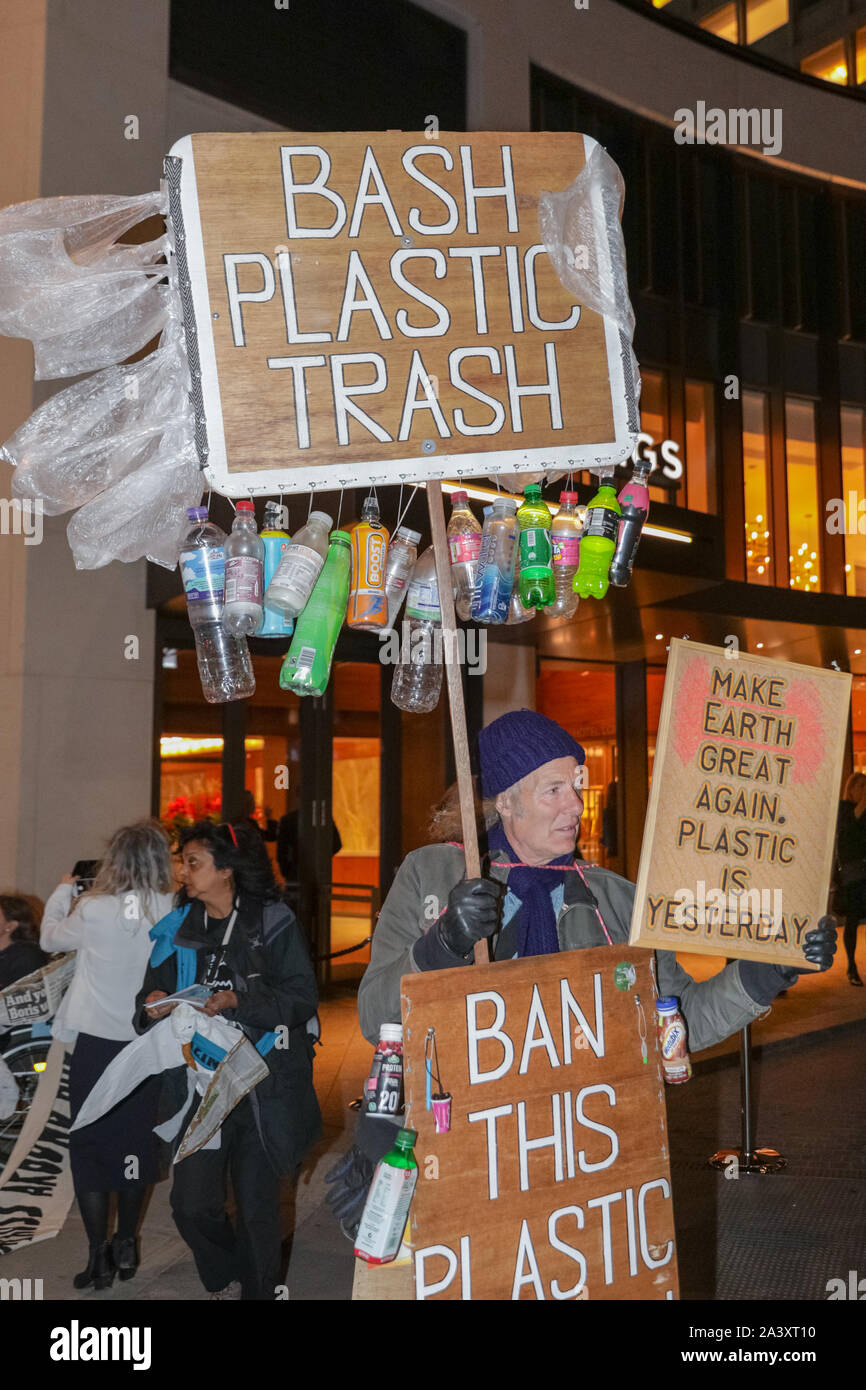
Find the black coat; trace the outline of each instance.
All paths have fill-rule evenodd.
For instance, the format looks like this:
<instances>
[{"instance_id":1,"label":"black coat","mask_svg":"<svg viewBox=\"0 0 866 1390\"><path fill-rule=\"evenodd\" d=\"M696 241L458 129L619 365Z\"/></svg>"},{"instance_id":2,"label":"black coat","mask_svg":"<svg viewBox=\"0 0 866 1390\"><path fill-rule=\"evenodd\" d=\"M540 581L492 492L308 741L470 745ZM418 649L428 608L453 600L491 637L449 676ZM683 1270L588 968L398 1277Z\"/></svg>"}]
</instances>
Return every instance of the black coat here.
<instances>
[{"instance_id":1,"label":"black coat","mask_svg":"<svg viewBox=\"0 0 866 1390\"><path fill-rule=\"evenodd\" d=\"M28 941L17 941L13 939L10 943L0 954L0 989L4 989L48 963L50 958L36 943Z\"/></svg>"},{"instance_id":2,"label":"black coat","mask_svg":"<svg viewBox=\"0 0 866 1390\"><path fill-rule=\"evenodd\" d=\"M318 1000L316 981L304 939L292 911L280 902L261 904L249 900L240 902L238 916L224 961L239 1003L236 1009L223 1011L224 1018L238 1022L254 1044L267 1032L283 1027L287 1030L288 1046L275 1045L264 1057L270 1073L250 1093L251 1107L262 1143L273 1167L281 1174L291 1174L321 1134L321 1115L313 1084L313 1039L305 1025L316 1016ZM195 902L174 936L174 944L196 950L196 983L203 979L223 933L205 933L203 907ZM144 1000L154 989L174 993L177 986L177 960L173 952L158 967L149 966L136 1001L135 1029L141 1033L155 1021L143 1008ZM183 1068L167 1074L171 1093L164 1103L168 1114L178 1112L187 1087Z\"/></svg>"}]
</instances>

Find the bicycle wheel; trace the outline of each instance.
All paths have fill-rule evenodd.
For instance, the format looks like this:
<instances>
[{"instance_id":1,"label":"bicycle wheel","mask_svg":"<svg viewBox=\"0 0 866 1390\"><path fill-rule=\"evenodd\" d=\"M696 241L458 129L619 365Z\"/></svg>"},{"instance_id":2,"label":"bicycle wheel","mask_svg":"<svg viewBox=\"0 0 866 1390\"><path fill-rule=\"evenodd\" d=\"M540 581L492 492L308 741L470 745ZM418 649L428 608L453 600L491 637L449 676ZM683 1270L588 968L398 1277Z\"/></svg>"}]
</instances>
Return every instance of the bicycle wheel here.
<instances>
[{"instance_id":1,"label":"bicycle wheel","mask_svg":"<svg viewBox=\"0 0 866 1390\"><path fill-rule=\"evenodd\" d=\"M11 1116L0 1122L0 1163L5 1162L14 1147L32 1103L40 1077L44 1069L51 1043L51 1038L42 1040L30 1040L13 1047L3 1054L3 1059L16 1080L19 1090L19 1102Z\"/></svg>"}]
</instances>

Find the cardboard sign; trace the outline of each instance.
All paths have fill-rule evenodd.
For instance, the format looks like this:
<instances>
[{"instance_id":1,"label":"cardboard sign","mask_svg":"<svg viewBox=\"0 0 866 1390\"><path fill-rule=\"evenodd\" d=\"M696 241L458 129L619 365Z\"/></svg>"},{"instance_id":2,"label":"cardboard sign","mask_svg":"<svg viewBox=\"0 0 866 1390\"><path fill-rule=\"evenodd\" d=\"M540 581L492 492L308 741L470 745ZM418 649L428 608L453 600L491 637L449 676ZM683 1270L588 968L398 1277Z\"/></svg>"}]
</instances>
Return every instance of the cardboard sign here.
<instances>
[{"instance_id":1,"label":"cardboard sign","mask_svg":"<svg viewBox=\"0 0 866 1390\"><path fill-rule=\"evenodd\" d=\"M671 641L629 942L657 949L694 951L812 968L803 956L803 938L826 912L851 688L851 675L746 655L678 639Z\"/></svg>"},{"instance_id":2,"label":"cardboard sign","mask_svg":"<svg viewBox=\"0 0 866 1390\"><path fill-rule=\"evenodd\" d=\"M595 462L618 462L630 455L639 425L626 347L614 323L575 303L555 274L541 241L537 210L540 191L562 191L578 176L595 142L578 134L442 134L394 133L206 134L182 138L166 161L170 216L185 316L200 457L213 487L230 496L544 468L584 468ZM603 277L610 273L610 230L599 198L593 246L578 249Z\"/></svg>"},{"instance_id":3,"label":"cardboard sign","mask_svg":"<svg viewBox=\"0 0 866 1390\"><path fill-rule=\"evenodd\" d=\"M416 1298L495 1300L660 1299L677 1297L677 1279L664 1093L655 1028L655 991L650 955L621 946L408 976L402 979L407 1125L417 1130L418 1181L410 1213ZM451 1094L451 1130L436 1134L432 1109L426 1109L425 1041L430 1027L435 1033L441 1083Z\"/></svg>"}]
</instances>

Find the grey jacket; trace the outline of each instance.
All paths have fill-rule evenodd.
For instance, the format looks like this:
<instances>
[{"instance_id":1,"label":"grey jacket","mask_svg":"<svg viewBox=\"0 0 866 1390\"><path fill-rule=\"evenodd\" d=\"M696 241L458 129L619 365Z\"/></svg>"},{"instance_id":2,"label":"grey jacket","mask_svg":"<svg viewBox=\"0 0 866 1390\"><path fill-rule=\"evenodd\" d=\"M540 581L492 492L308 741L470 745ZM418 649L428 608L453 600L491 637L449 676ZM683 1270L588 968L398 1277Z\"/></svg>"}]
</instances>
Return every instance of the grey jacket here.
<instances>
[{"instance_id":1,"label":"grey jacket","mask_svg":"<svg viewBox=\"0 0 866 1390\"><path fill-rule=\"evenodd\" d=\"M440 843L413 851L405 859L383 904L373 939L371 959L359 989L358 1004L362 1033L375 1045L381 1024L401 1022L400 978L415 971L470 965L448 951L431 928L445 907L452 888L466 876L462 848ZM659 994L677 996L688 1028L690 1050L694 1052L716 1044L766 1012L768 1004L756 1002L745 989L740 974L741 961L729 965L709 980L697 983L679 964L673 951L655 952ZM567 873L557 920L560 950L572 950L607 944L593 905L586 900L578 873ZM585 865L585 875L613 944L627 943L635 886L610 870ZM516 953L516 928L506 925L520 901L508 890L503 913L506 924L496 940L495 959L509 959ZM495 861L506 858L502 851L492 856L490 875L507 884L509 870ZM631 954L642 948L628 947Z\"/></svg>"}]
</instances>

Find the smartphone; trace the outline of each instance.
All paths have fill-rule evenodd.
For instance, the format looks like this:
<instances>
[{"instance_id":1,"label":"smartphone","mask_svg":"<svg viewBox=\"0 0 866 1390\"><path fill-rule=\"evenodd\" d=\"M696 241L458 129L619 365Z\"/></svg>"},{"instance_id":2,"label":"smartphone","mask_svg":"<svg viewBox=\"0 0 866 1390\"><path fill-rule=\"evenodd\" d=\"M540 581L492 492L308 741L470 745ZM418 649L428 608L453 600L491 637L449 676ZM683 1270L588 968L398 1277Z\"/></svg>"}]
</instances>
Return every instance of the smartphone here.
<instances>
[{"instance_id":1,"label":"smartphone","mask_svg":"<svg viewBox=\"0 0 866 1390\"><path fill-rule=\"evenodd\" d=\"M72 872L73 876L79 881L73 885L73 898L76 898L91 887L102 862L95 860L80 860L75 863Z\"/></svg>"}]
</instances>

